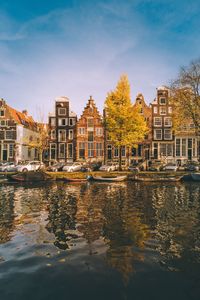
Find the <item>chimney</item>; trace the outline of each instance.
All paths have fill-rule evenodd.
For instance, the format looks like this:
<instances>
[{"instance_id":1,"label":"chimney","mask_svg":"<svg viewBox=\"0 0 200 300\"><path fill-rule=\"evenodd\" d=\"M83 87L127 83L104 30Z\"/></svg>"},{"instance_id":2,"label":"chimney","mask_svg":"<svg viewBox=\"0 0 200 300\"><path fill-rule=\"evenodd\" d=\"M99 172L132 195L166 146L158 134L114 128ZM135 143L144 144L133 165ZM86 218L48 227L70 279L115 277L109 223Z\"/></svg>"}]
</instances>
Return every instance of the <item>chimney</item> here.
<instances>
[{"instance_id":1,"label":"chimney","mask_svg":"<svg viewBox=\"0 0 200 300\"><path fill-rule=\"evenodd\" d=\"M28 111L27 110L23 110L22 113L26 116L28 116Z\"/></svg>"}]
</instances>

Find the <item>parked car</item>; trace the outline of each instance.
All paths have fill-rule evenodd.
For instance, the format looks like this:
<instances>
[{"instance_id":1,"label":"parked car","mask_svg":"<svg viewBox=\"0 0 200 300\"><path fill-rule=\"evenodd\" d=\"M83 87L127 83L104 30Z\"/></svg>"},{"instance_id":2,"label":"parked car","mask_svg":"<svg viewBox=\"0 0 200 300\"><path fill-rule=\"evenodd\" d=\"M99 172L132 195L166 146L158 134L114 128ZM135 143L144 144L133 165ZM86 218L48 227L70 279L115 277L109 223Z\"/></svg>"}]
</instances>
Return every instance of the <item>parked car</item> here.
<instances>
[{"instance_id":1,"label":"parked car","mask_svg":"<svg viewBox=\"0 0 200 300\"><path fill-rule=\"evenodd\" d=\"M65 165L65 163L59 162L57 163L56 163L52 165L47 167L47 171L53 172L57 172L62 170Z\"/></svg>"},{"instance_id":2,"label":"parked car","mask_svg":"<svg viewBox=\"0 0 200 300\"><path fill-rule=\"evenodd\" d=\"M165 165L164 168L165 171L177 171L178 167L175 163L169 163Z\"/></svg>"},{"instance_id":3,"label":"parked car","mask_svg":"<svg viewBox=\"0 0 200 300\"><path fill-rule=\"evenodd\" d=\"M73 163L69 164L68 164L64 166L62 170L64 171L71 172L80 171L82 167L82 164L78 162Z\"/></svg>"},{"instance_id":4,"label":"parked car","mask_svg":"<svg viewBox=\"0 0 200 300\"><path fill-rule=\"evenodd\" d=\"M144 169L144 167L143 162L135 162L131 164L128 168L129 171L137 172L145 170Z\"/></svg>"},{"instance_id":5,"label":"parked car","mask_svg":"<svg viewBox=\"0 0 200 300\"><path fill-rule=\"evenodd\" d=\"M148 170L151 171L162 171L165 165L164 162L163 162L160 160L152 160L154 161L150 161L149 164Z\"/></svg>"},{"instance_id":6,"label":"parked car","mask_svg":"<svg viewBox=\"0 0 200 300\"><path fill-rule=\"evenodd\" d=\"M15 171L20 172L35 171L39 170L40 169L44 169L45 167L45 166L42 162L38 161L27 161L29 162L19 164L15 167Z\"/></svg>"},{"instance_id":7,"label":"parked car","mask_svg":"<svg viewBox=\"0 0 200 300\"><path fill-rule=\"evenodd\" d=\"M102 164L101 162L92 162L94 163L83 164L81 168L81 171L84 172L98 171L100 168Z\"/></svg>"},{"instance_id":8,"label":"parked car","mask_svg":"<svg viewBox=\"0 0 200 300\"><path fill-rule=\"evenodd\" d=\"M119 165L114 163L109 163L111 164L103 165L98 169L101 171L107 171L108 172L117 170L119 167Z\"/></svg>"},{"instance_id":9,"label":"parked car","mask_svg":"<svg viewBox=\"0 0 200 300\"><path fill-rule=\"evenodd\" d=\"M5 162L7 163L3 163L0 167L0 172L10 172L14 171L15 167L16 167L14 163L12 162Z\"/></svg>"},{"instance_id":10,"label":"parked car","mask_svg":"<svg viewBox=\"0 0 200 300\"><path fill-rule=\"evenodd\" d=\"M200 166L198 162L194 161L188 161L188 162L185 166L185 170L188 171L199 171L200 170Z\"/></svg>"}]
</instances>

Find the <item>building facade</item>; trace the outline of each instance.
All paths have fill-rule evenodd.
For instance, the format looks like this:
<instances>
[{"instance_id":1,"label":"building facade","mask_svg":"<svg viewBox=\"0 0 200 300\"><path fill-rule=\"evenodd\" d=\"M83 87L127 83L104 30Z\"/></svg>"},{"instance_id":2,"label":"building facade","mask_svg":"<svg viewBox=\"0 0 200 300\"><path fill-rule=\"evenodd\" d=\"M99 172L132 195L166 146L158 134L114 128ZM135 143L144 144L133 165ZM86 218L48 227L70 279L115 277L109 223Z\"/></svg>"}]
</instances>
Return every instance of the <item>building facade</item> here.
<instances>
[{"instance_id":1,"label":"building facade","mask_svg":"<svg viewBox=\"0 0 200 300\"><path fill-rule=\"evenodd\" d=\"M157 89L157 94L156 98L151 105L152 109L152 140L151 155L151 159L159 159L168 162L174 161L174 135L172 129L172 112L173 108L169 100L169 91L166 87L162 86Z\"/></svg>"},{"instance_id":2,"label":"building facade","mask_svg":"<svg viewBox=\"0 0 200 300\"><path fill-rule=\"evenodd\" d=\"M103 119L98 110L91 95L87 103L86 107L85 107L81 116L76 125L76 160L81 161L104 161L104 134Z\"/></svg>"},{"instance_id":3,"label":"building facade","mask_svg":"<svg viewBox=\"0 0 200 300\"><path fill-rule=\"evenodd\" d=\"M7 161L18 163L20 161L31 160L38 159L38 153L37 148L32 146L34 141L36 143L39 136L38 128L36 123L31 116L29 116L26 110L20 112L14 109L8 105L4 99L0 99L0 161L6 162Z\"/></svg>"},{"instance_id":4,"label":"building facade","mask_svg":"<svg viewBox=\"0 0 200 300\"><path fill-rule=\"evenodd\" d=\"M69 99L66 97L60 97L56 98L55 105L55 111L53 115L49 115L49 160L54 161L73 162L76 157L76 141L75 137L76 133L75 131L76 129L77 115L71 111Z\"/></svg>"}]
</instances>

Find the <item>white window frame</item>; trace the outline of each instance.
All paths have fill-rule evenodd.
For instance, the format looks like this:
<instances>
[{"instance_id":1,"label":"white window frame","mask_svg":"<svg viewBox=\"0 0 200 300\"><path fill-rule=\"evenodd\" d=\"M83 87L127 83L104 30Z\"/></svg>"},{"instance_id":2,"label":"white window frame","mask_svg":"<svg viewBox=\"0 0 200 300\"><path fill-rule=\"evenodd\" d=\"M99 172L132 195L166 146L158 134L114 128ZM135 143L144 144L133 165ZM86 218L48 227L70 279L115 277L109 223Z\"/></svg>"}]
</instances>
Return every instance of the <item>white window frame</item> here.
<instances>
[{"instance_id":1,"label":"white window frame","mask_svg":"<svg viewBox=\"0 0 200 300\"><path fill-rule=\"evenodd\" d=\"M85 127L79 127L78 130L78 134L81 135L85 135Z\"/></svg>"},{"instance_id":2,"label":"white window frame","mask_svg":"<svg viewBox=\"0 0 200 300\"><path fill-rule=\"evenodd\" d=\"M154 129L154 140L162 140L162 129ZM157 131L160 131L160 138L157 138Z\"/></svg>"},{"instance_id":3,"label":"white window frame","mask_svg":"<svg viewBox=\"0 0 200 300\"><path fill-rule=\"evenodd\" d=\"M66 142L66 131L65 129L61 129L59 130L58 131L58 141L61 142ZM65 139L63 140L61 140L61 132L64 132L65 134L64 133Z\"/></svg>"},{"instance_id":4,"label":"white window frame","mask_svg":"<svg viewBox=\"0 0 200 300\"><path fill-rule=\"evenodd\" d=\"M73 131L73 129L69 129L68 134L68 138L69 140L73 140L74 136Z\"/></svg>"},{"instance_id":5,"label":"white window frame","mask_svg":"<svg viewBox=\"0 0 200 300\"><path fill-rule=\"evenodd\" d=\"M168 113L171 114L172 114L172 107L170 105L168 108Z\"/></svg>"},{"instance_id":6,"label":"white window frame","mask_svg":"<svg viewBox=\"0 0 200 300\"><path fill-rule=\"evenodd\" d=\"M96 135L98 136L102 136L103 134L103 128L101 127L97 127L96 130Z\"/></svg>"},{"instance_id":7,"label":"white window frame","mask_svg":"<svg viewBox=\"0 0 200 300\"><path fill-rule=\"evenodd\" d=\"M65 158L66 151L65 144L66 143L59 143L58 147L59 145L59 150L58 148L59 152L58 150L59 156L59 158ZM61 145L63 147L64 145L64 152L61 157L61 150L60 152Z\"/></svg>"},{"instance_id":8,"label":"white window frame","mask_svg":"<svg viewBox=\"0 0 200 300\"><path fill-rule=\"evenodd\" d=\"M74 126L75 122L75 119L73 118L69 118L69 122L68 125L70 126Z\"/></svg>"},{"instance_id":9,"label":"white window frame","mask_svg":"<svg viewBox=\"0 0 200 300\"><path fill-rule=\"evenodd\" d=\"M172 130L170 129L164 129L164 140L172 140ZM170 131L170 138L166 138L166 131Z\"/></svg>"},{"instance_id":10,"label":"white window frame","mask_svg":"<svg viewBox=\"0 0 200 300\"><path fill-rule=\"evenodd\" d=\"M73 147L73 143L68 143L67 146L67 158L73 158ZM69 144L70 145L72 150L72 154L70 157L69 154Z\"/></svg>"},{"instance_id":11,"label":"white window frame","mask_svg":"<svg viewBox=\"0 0 200 300\"><path fill-rule=\"evenodd\" d=\"M57 156L57 147L56 143L50 143L50 160L54 159L55 160ZM55 145L55 149L54 147L53 150L55 150L55 158L52 158L51 154L52 154L52 145Z\"/></svg>"},{"instance_id":12,"label":"white window frame","mask_svg":"<svg viewBox=\"0 0 200 300\"><path fill-rule=\"evenodd\" d=\"M159 104L162 105L166 105L167 100L166 97L163 96L159 98ZM165 102L163 103L162 104L161 99L165 99Z\"/></svg>"},{"instance_id":13,"label":"white window frame","mask_svg":"<svg viewBox=\"0 0 200 300\"><path fill-rule=\"evenodd\" d=\"M63 127L68 125L68 121L67 123L68 119L66 118L58 118L58 126ZM65 120L65 124L63 126L62 121Z\"/></svg>"},{"instance_id":14,"label":"white window frame","mask_svg":"<svg viewBox=\"0 0 200 300\"><path fill-rule=\"evenodd\" d=\"M153 113L156 114L158 113L158 107L157 106L153 106Z\"/></svg>"},{"instance_id":15,"label":"white window frame","mask_svg":"<svg viewBox=\"0 0 200 300\"><path fill-rule=\"evenodd\" d=\"M50 120L50 125L52 126L56 126L56 118L55 117L51 117Z\"/></svg>"},{"instance_id":16,"label":"white window frame","mask_svg":"<svg viewBox=\"0 0 200 300\"><path fill-rule=\"evenodd\" d=\"M162 127L162 117L154 117L154 127ZM156 124L156 120L157 121L160 120L160 123L158 124Z\"/></svg>"},{"instance_id":17,"label":"white window frame","mask_svg":"<svg viewBox=\"0 0 200 300\"><path fill-rule=\"evenodd\" d=\"M8 141L11 140L12 141L16 139L14 138L7 138L7 132L12 132L12 133L16 131L14 130L6 130L5 132L5 136L4 136L6 141L7 139Z\"/></svg>"},{"instance_id":18,"label":"white window frame","mask_svg":"<svg viewBox=\"0 0 200 300\"><path fill-rule=\"evenodd\" d=\"M51 131L51 139L56 139L56 130L54 129L52 130Z\"/></svg>"},{"instance_id":19,"label":"white window frame","mask_svg":"<svg viewBox=\"0 0 200 300\"><path fill-rule=\"evenodd\" d=\"M172 127L172 118L170 117L164 117L164 126L167 127ZM170 124L167 124L167 120L170 120Z\"/></svg>"},{"instance_id":20,"label":"white window frame","mask_svg":"<svg viewBox=\"0 0 200 300\"><path fill-rule=\"evenodd\" d=\"M166 115L167 111L166 106L161 106L160 109L160 115ZM163 109L165 109L165 112L162 112Z\"/></svg>"}]
</instances>

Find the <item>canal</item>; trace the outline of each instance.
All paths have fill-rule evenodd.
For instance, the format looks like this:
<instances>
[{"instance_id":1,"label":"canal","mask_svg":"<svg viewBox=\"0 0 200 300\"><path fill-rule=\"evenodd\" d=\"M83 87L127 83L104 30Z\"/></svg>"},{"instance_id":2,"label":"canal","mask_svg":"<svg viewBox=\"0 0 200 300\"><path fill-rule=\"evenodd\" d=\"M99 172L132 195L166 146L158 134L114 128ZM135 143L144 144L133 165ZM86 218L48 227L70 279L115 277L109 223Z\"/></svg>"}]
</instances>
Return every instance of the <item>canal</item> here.
<instances>
[{"instance_id":1,"label":"canal","mask_svg":"<svg viewBox=\"0 0 200 300\"><path fill-rule=\"evenodd\" d=\"M192 300L200 300L200 183L115 183L109 184L99 183L69 184L59 182L55 183L17 185L15 184L0 185L0 300L24 300L69 299L73 300L86 299L106 299L167 300L171 299Z\"/></svg>"}]
</instances>

